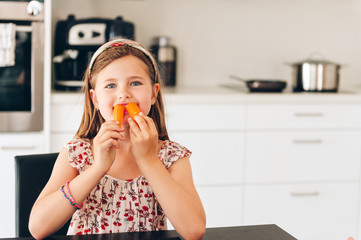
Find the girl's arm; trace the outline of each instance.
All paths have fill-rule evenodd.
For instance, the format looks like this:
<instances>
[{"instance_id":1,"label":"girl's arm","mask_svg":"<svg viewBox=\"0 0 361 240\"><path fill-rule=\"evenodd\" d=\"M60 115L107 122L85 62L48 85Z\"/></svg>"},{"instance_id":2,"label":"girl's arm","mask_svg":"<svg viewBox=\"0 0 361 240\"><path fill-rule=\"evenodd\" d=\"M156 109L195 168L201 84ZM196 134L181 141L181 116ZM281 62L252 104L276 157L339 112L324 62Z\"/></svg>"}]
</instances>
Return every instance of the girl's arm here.
<instances>
[{"instance_id":1,"label":"girl's arm","mask_svg":"<svg viewBox=\"0 0 361 240\"><path fill-rule=\"evenodd\" d=\"M92 167L89 168L80 175L78 175L78 171L71 166L68 159L67 150L63 148L58 157L54 166L50 179L40 194L33 207L30 215L29 224L29 229L34 238L38 239L42 239L52 234L62 227L69 219L75 211L75 209L64 196L60 190L60 186L65 184L67 181L71 181L69 188L71 189L72 195L77 204L80 205L95 186L104 174Z\"/></svg>"},{"instance_id":2,"label":"girl's arm","mask_svg":"<svg viewBox=\"0 0 361 240\"><path fill-rule=\"evenodd\" d=\"M149 183L153 191L167 216L178 233L186 239L201 239L205 232L206 216L201 201L198 195L193 182L189 157L185 157L174 162L171 167L167 170L159 159L157 150L158 136L156 128L152 119L141 114L142 115L134 117L137 124L133 120L129 119L131 140L132 144L132 151L136 161L142 173Z\"/></svg>"},{"instance_id":3,"label":"girl's arm","mask_svg":"<svg viewBox=\"0 0 361 240\"><path fill-rule=\"evenodd\" d=\"M119 125L112 120L103 124L93 142L94 150L94 164L79 175L78 171L69 164L69 160L66 148L62 149L54 165L52 173L48 182L40 194L33 207L30 215L29 224L29 229L34 238L38 239L42 239L50 235L58 230L65 224L75 211L75 209L64 196L59 187L63 185L67 182L71 181L69 185L72 195L76 203L80 205L110 168L115 158L115 148L117 148L119 143L118 140L124 138L121 134Z\"/></svg>"},{"instance_id":4,"label":"girl's arm","mask_svg":"<svg viewBox=\"0 0 361 240\"><path fill-rule=\"evenodd\" d=\"M205 233L206 217L201 201L194 186L192 176L189 158L185 157L174 162L168 170L168 172L159 159L154 159L154 161L150 161L141 168L142 172L149 183L152 189L163 209L166 215L178 233L182 235L186 239L201 239Z\"/></svg>"}]
</instances>

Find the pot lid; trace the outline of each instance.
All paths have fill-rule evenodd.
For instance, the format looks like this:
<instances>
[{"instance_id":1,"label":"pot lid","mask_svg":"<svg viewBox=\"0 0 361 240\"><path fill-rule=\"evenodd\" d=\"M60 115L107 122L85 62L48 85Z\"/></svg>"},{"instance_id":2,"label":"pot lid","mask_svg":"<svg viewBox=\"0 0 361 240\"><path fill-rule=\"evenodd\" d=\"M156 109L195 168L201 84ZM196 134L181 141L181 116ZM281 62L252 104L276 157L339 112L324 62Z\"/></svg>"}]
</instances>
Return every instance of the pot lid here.
<instances>
[{"instance_id":1,"label":"pot lid","mask_svg":"<svg viewBox=\"0 0 361 240\"><path fill-rule=\"evenodd\" d=\"M294 63L292 64L295 65L310 64L314 64L331 65L341 65L338 63L323 59L305 59L305 60Z\"/></svg>"}]
</instances>

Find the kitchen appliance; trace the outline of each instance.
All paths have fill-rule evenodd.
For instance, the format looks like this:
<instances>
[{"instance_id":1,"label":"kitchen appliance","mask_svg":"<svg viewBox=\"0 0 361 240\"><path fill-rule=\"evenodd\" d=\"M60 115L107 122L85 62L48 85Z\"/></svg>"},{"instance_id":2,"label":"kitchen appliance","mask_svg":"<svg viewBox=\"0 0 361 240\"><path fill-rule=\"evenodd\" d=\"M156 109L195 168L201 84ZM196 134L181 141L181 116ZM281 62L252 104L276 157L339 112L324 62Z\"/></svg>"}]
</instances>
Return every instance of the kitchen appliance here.
<instances>
[{"instance_id":1,"label":"kitchen appliance","mask_svg":"<svg viewBox=\"0 0 361 240\"><path fill-rule=\"evenodd\" d=\"M0 1L0 132L22 132L39 131L43 130L43 85L44 77L43 73L44 45L44 24L43 3L36 1L24 2Z\"/></svg>"},{"instance_id":2,"label":"kitchen appliance","mask_svg":"<svg viewBox=\"0 0 361 240\"><path fill-rule=\"evenodd\" d=\"M175 46L170 45L170 40L168 37L162 36L161 37L157 37L153 39L153 45L151 46L151 50L152 52L155 56L158 62L161 78L162 79L165 86L175 86L176 84L176 66L177 52Z\"/></svg>"},{"instance_id":3,"label":"kitchen appliance","mask_svg":"<svg viewBox=\"0 0 361 240\"><path fill-rule=\"evenodd\" d=\"M306 59L306 60L298 62L291 64L293 71L293 92L301 92L305 91L310 92L337 92L339 85L339 73L341 65L330 61L324 60Z\"/></svg>"},{"instance_id":4,"label":"kitchen appliance","mask_svg":"<svg viewBox=\"0 0 361 240\"><path fill-rule=\"evenodd\" d=\"M229 77L236 80L246 83L247 86L251 93L252 92L282 92L284 88L285 88L287 84L286 81L276 80L269 80L251 79L247 80L237 76L231 75Z\"/></svg>"},{"instance_id":5,"label":"kitchen appliance","mask_svg":"<svg viewBox=\"0 0 361 240\"><path fill-rule=\"evenodd\" d=\"M75 15L69 15L67 19L63 21L59 21L56 26L54 50L54 56L53 60L54 64L55 80L55 89L60 90L78 90L83 86L82 78L88 64L93 54L99 46L112 39L117 38L125 38L134 40L134 24L125 21L120 17L113 19L90 18L88 19L75 19Z\"/></svg>"}]
</instances>

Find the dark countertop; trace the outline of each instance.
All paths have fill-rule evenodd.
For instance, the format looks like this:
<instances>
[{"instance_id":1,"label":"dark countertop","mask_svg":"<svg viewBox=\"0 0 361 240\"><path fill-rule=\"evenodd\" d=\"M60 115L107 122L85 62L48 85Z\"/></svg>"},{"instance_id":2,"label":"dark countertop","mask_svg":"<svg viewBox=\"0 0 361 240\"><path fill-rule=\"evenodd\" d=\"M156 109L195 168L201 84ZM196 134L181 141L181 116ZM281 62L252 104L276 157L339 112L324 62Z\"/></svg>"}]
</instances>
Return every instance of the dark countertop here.
<instances>
[{"instance_id":1,"label":"dark countertop","mask_svg":"<svg viewBox=\"0 0 361 240\"><path fill-rule=\"evenodd\" d=\"M296 239L276 225L255 225L253 226L223 227L217 228L207 228L206 233L203 239L206 240L234 240L238 239L247 240L296 240ZM173 230L168 231L146 232L108 234L90 235L62 236L53 236L46 239L63 240L134 240L140 239L145 240L177 240L182 239L178 233ZM5 238L10 239L29 240L34 238Z\"/></svg>"}]
</instances>

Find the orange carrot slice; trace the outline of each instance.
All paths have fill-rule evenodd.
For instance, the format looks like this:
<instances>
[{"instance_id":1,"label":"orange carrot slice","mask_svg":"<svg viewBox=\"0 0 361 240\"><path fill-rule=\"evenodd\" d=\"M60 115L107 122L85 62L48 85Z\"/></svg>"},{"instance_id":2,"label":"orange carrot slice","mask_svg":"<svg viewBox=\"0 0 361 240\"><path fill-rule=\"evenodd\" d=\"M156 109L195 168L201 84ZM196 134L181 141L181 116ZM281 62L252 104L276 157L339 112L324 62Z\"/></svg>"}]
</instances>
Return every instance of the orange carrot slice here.
<instances>
[{"instance_id":1,"label":"orange carrot slice","mask_svg":"<svg viewBox=\"0 0 361 240\"><path fill-rule=\"evenodd\" d=\"M119 122L119 126L121 126L123 118L124 110L124 105L119 104L114 107L114 109L113 116L114 120Z\"/></svg>"},{"instance_id":2,"label":"orange carrot slice","mask_svg":"<svg viewBox=\"0 0 361 240\"><path fill-rule=\"evenodd\" d=\"M134 116L139 115L140 111L140 110L137 104L133 102L131 102L127 104L125 108L126 108L127 112L128 112L132 119L134 119Z\"/></svg>"}]
</instances>

